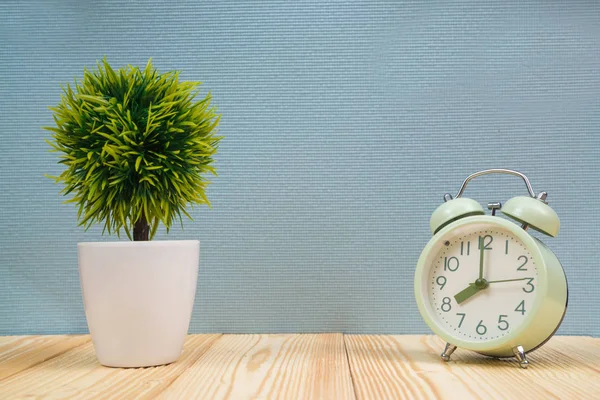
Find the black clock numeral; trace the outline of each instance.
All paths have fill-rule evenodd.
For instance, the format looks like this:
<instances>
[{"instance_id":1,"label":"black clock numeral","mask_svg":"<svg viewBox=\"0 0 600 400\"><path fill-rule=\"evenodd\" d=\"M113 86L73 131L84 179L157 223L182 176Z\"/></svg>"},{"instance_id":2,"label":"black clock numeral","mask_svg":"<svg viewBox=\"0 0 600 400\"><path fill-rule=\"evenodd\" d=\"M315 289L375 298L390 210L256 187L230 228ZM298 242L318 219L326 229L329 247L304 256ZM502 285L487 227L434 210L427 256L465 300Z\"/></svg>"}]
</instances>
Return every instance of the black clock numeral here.
<instances>
[{"instance_id":1,"label":"black clock numeral","mask_svg":"<svg viewBox=\"0 0 600 400\"><path fill-rule=\"evenodd\" d=\"M436 283L440 286L440 290L442 290L446 284L447 282L446 276L441 275L436 278Z\"/></svg>"},{"instance_id":2,"label":"black clock numeral","mask_svg":"<svg viewBox=\"0 0 600 400\"><path fill-rule=\"evenodd\" d=\"M449 312L451 309L451 299L448 297L444 297L443 300L441 307L441 310L444 312Z\"/></svg>"},{"instance_id":3,"label":"black clock numeral","mask_svg":"<svg viewBox=\"0 0 600 400\"><path fill-rule=\"evenodd\" d=\"M481 250L481 246L483 245L483 249L486 250L492 250L492 248L488 246L490 246L493 240L493 237L490 235L487 235L483 236L479 236L479 242L478 249ZM490 240L486 243L484 242L489 239Z\"/></svg>"},{"instance_id":4,"label":"black clock numeral","mask_svg":"<svg viewBox=\"0 0 600 400\"><path fill-rule=\"evenodd\" d=\"M517 269L517 271L527 271L527 268L523 268L528 262L528 257L524 255L520 255L517 260L522 262L522 263Z\"/></svg>"},{"instance_id":5,"label":"black clock numeral","mask_svg":"<svg viewBox=\"0 0 600 400\"><path fill-rule=\"evenodd\" d=\"M533 282L534 278L529 278L527 284L526 284L529 289L530 287L530 290L528 290L525 288L521 289L526 293L530 293L534 291L535 290L535 286L532 284L532 280Z\"/></svg>"},{"instance_id":6,"label":"black clock numeral","mask_svg":"<svg viewBox=\"0 0 600 400\"><path fill-rule=\"evenodd\" d=\"M509 317L506 315L499 315L498 324L498 329L502 330L503 331L507 330L509 328L509 324L508 321L503 319Z\"/></svg>"},{"instance_id":7,"label":"black clock numeral","mask_svg":"<svg viewBox=\"0 0 600 400\"><path fill-rule=\"evenodd\" d=\"M466 254L467 256L470 255L470 241L467 241L466 246L465 245L465 241L461 242L460 254L461 256L465 254L465 248L466 250Z\"/></svg>"},{"instance_id":8,"label":"black clock numeral","mask_svg":"<svg viewBox=\"0 0 600 400\"><path fill-rule=\"evenodd\" d=\"M476 328L476 332L480 335L485 335L487 331L487 327L481 323L483 323L483 320L481 320L477 326Z\"/></svg>"},{"instance_id":9,"label":"black clock numeral","mask_svg":"<svg viewBox=\"0 0 600 400\"><path fill-rule=\"evenodd\" d=\"M525 308L525 304L523 299L515 309L514 311L520 312L523 316L524 315L526 311Z\"/></svg>"},{"instance_id":10,"label":"black clock numeral","mask_svg":"<svg viewBox=\"0 0 600 400\"><path fill-rule=\"evenodd\" d=\"M509 240L506 240L505 249L505 254L508 255L508 252Z\"/></svg>"},{"instance_id":11,"label":"black clock numeral","mask_svg":"<svg viewBox=\"0 0 600 400\"><path fill-rule=\"evenodd\" d=\"M456 315L461 316L461 317L460 321L458 325L459 329L461 327L466 315L466 313L456 313Z\"/></svg>"},{"instance_id":12,"label":"black clock numeral","mask_svg":"<svg viewBox=\"0 0 600 400\"><path fill-rule=\"evenodd\" d=\"M444 262L444 271L448 270L452 272L456 271L459 267L459 261L457 257L445 257Z\"/></svg>"}]
</instances>

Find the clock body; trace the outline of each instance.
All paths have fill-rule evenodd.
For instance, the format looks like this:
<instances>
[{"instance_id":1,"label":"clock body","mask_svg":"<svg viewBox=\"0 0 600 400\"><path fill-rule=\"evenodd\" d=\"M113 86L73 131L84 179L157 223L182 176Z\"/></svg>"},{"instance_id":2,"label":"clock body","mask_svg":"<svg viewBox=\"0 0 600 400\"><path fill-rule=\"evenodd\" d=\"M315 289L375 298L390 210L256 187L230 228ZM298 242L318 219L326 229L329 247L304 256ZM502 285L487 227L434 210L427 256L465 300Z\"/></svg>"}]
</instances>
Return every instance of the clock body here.
<instances>
[{"instance_id":1,"label":"clock body","mask_svg":"<svg viewBox=\"0 0 600 400\"><path fill-rule=\"evenodd\" d=\"M436 233L423 250L417 264L414 286L416 299L420 313L430 328L448 343L490 356L503 357L513 356L513 348L521 345L526 352L534 350L548 340L560 326L567 307L568 293L566 278L559 260L542 242L514 223L496 216L484 216L480 215L461 218L447 225Z\"/></svg>"}]
</instances>

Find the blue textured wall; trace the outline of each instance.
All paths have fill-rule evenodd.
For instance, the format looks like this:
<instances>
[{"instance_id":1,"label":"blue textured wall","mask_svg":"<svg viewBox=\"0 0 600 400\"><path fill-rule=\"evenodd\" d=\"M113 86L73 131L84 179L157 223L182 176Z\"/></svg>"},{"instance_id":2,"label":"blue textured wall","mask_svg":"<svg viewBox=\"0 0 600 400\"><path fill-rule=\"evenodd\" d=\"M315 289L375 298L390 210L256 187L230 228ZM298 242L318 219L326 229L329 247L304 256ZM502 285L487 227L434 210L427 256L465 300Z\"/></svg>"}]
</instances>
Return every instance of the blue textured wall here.
<instances>
[{"instance_id":1,"label":"blue textured wall","mask_svg":"<svg viewBox=\"0 0 600 400\"><path fill-rule=\"evenodd\" d=\"M47 1L41 2L0 2L0 334L86 332L77 271L76 242L106 240L96 228L85 232L76 225L76 208L63 204L56 185L42 176L62 171L43 139L49 135L39 127L53 123L48 107L59 102L60 83L69 82L105 55L113 65L144 64L150 56L160 70L181 69L185 79L204 81L223 115L221 133L225 136L216 165L220 174L208 193L215 207L196 209L182 232L176 228L170 238L200 238L201 266L192 332L239 332L334 331L380 333L426 333L412 297L413 266L429 237L428 219L446 191L455 192L465 176L477 170L498 166L518 169L530 175L535 190L548 190L550 203L563 219L560 237L546 241L564 263L571 289L569 310L560 333L600 335L600 206L600 3L596 1L529 1L437 3L364 1L360 2L286 1L210 2ZM523 183L513 177L486 177L474 182L466 194L486 203L526 193Z\"/></svg>"}]
</instances>

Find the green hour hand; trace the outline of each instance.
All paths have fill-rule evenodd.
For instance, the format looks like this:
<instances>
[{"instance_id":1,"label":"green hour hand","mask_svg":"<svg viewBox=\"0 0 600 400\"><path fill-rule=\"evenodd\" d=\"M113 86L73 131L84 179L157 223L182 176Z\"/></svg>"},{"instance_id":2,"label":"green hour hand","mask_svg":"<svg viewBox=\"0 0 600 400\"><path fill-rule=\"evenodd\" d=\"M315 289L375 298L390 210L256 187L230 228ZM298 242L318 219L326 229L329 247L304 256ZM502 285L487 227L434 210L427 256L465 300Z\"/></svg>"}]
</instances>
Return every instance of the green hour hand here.
<instances>
[{"instance_id":1,"label":"green hour hand","mask_svg":"<svg viewBox=\"0 0 600 400\"><path fill-rule=\"evenodd\" d=\"M484 288L478 288L475 283L470 283L469 286L454 296L455 299L458 305L462 303L479 292L479 291L483 289Z\"/></svg>"}]
</instances>

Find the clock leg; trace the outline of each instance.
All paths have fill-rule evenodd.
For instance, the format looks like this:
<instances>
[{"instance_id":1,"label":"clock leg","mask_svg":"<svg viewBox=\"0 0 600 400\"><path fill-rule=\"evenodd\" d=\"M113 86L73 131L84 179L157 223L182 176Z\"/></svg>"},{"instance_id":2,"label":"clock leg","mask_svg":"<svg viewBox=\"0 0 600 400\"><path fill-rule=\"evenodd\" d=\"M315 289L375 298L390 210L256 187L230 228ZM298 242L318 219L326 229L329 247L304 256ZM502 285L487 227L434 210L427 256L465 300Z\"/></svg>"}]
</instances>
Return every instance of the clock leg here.
<instances>
[{"instance_id":1,"label":"clock leg","mask_svg":"<svg viewBox=\"0 0 600 400\"><path fill-rule=\"evenodd\" d=\"M524 369L528 367L529 363L526 357L525 351L524 351L523 347L519 345L513 348L513 352L518 360L520 365L520 367Z\"/></svg>"},{"instance_id":2,"label":"clock leg","mask_svg":"<svg viewBox=\"0 0 600 400\"><path fill-rule=\"evenodd\" d=\"M441 355L441 359L444 361L449 361L450 359L450 357L457 348L458 347L449 343L446 343L445 348Z\"/></svg>"}]
</instances>

